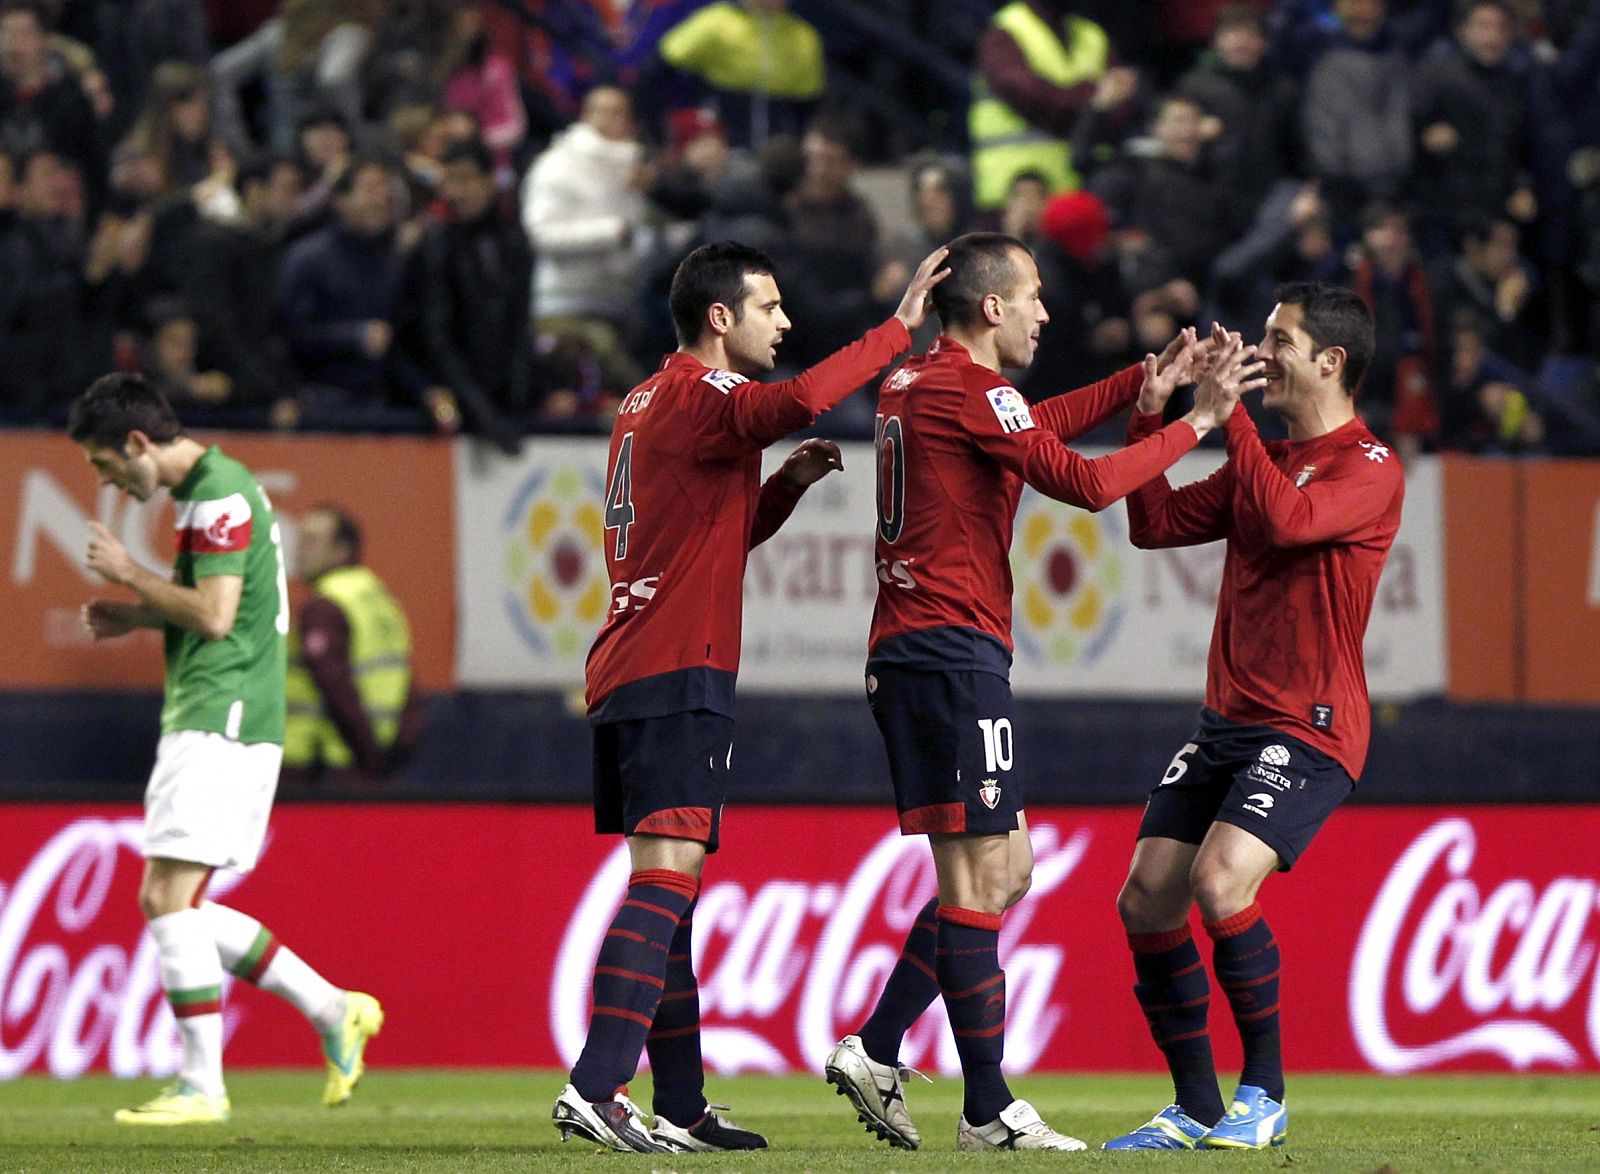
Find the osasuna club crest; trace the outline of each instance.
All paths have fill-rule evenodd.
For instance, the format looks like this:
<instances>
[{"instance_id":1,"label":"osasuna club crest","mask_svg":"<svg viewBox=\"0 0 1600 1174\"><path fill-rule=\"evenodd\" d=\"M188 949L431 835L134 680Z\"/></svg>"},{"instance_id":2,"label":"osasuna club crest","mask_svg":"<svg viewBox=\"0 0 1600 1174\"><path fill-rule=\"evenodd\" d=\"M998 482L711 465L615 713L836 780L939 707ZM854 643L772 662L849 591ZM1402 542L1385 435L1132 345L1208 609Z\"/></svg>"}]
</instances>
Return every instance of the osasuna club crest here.
<instances>
[{"instance_id":1,"label":"osasuna club crest","mask_svg":"<svg viewBox=\"0 0 1600 1174\"><path fill-rule=\"evenodd\" d=\"M997 780L992 778L986 778L979 786L979 797L986 807L991 810L995 809L1001 794L1001 788Z\"/></svg>"},{"instance_id":2,"label":"osasuna club crest","mask_svg":"<svg viewBox=\"0 0 1600 1174\"><path fill-rule=\"evenodd\" d=\"M1302 467L1296 476L1295 481L1296 488L1303 488L1312 478L1316 472L1317 466L1313 464L1309 464Z\"/></svg>"}]
</instances>

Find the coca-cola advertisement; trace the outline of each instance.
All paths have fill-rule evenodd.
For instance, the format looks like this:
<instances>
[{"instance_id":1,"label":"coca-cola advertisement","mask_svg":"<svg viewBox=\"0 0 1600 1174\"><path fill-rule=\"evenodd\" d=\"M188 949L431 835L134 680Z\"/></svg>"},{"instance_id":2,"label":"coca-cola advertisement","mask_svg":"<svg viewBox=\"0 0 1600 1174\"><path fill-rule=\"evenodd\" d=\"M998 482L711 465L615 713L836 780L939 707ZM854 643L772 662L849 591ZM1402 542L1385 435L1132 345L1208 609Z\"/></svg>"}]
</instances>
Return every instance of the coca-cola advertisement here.
<instances>
[{"instance_id":1,"label":"coca-cola advertisement","mask_svg":"<svg viewBox=\"0 0 1600 1174\"><path fill-rule=\"evenodd\" d=\"M1351 808L1338 812L1294 871L1268 881L1261 901L1282 949L1285 1052L1290 1070L1600 1072L1600 862L1600 807ZM377 994L389 1017L369 1056L375 1066L569 1066L583 1042L592 963L630 871L620 840L592 835L587 809L562 806L324 805L281 807L257 872L214 877L210 897L250 913L335 982ZM720 1072L816 1071L833 1042L864 1018L934 880L924 839L899 836L888 809L741 807L726 813L723 850L709 860L694 925L707 1063ZM180 1059L176 1027L160 991L156 954L136 910L141 816L133 806L10 805L0 832L0 1073L167 1075ZM1113 908L1140 815L1136 808L1045 808L1029 812L1037 864L1030 894L1006 916L1002 939L1008 1005L1007 1064L1012 1071L1160 1069L1131 991L1132 969ZM225 996L230 1066L295 1066L320 1062L312 1031L273 997L235 982ZM943 1012L936 1003L908 1037L902 1060L932 1073L959 1071ZM1234 1066L1239 1056L1224 1000L1212 1002L1220 1064Z\"/></svg>"}]
</instances>

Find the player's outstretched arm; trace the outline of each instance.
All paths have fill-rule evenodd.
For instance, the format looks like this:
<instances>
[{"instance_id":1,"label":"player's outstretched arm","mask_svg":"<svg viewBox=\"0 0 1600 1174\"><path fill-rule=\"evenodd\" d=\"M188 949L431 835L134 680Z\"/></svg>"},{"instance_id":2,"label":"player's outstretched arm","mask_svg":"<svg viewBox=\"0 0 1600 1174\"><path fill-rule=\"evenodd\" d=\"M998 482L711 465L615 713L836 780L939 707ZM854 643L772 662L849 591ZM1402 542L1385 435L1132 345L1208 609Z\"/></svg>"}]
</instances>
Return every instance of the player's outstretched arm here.
<instances>
[{"instance_id":1,"label":"player's outstretched arm","mask_svg":"<svg viewBox=\"0 0 1600 1174\"><path fill-rule=\"evenodd\" d=\"M792 452L780 469L763 484L749 536L749 549L753 549L772 536L787 520L807 488L833 471L843 469L841 449L834 442L813 437L805 441Z\"/></svg>"},{"instance_id":2,"label":"player's outstretched arm","mask_svg":"<svg viewBox=\"0 0 1600 1174\"><path fill-rule=\"evenodd\" d=\"M942 247L925 257L910 282L895 315L868 333L791 380L769 383L741 381L728 390L722 403L715 405L701 426L702 454L708 459L724 459L767 446L807 425L874 377L886 365L911 346L910 331L926 319L929 292L950 272L939 267L948 251Z\"/></svg>"},{"instance_id":3,"label":"player's outstretched arm","mask_svg":"<svg viewBox=\"0 0 1600 1174\"><path fill-rule=\"evenodd\" d=\"M192 588L173 582L138 564L115 536L99 522L89 522L92 534L85 564L109 582L129 587L138 594L145 609L159 620L197 633L209 640L223 639L233 627L242 593L243 577L236 575L217 575L202 579Z\"/></svg>"}]
</instances>

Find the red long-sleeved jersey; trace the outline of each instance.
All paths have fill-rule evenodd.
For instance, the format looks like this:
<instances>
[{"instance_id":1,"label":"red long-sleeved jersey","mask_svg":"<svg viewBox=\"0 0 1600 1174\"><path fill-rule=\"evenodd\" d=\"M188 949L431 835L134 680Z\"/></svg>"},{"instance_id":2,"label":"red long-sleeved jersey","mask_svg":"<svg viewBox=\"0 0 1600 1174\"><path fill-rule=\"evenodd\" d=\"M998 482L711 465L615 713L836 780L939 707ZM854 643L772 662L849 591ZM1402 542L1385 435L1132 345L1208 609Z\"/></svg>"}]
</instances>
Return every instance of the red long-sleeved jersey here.
<instances>
[{"instance_id":1,"label":"red long-sleeved jersey","mask_svg":"<svg viewBox=\"0 0 1600 1174\"><path fill-rule=\"evenodd\" d=\"M1359 779L1370 740L1370 708L1364 671L1363 641L1382 568L1400 525L1405 480L1398 458L1357 419L1313 440L1262 442L1248 414L1238 408L1226 426L1228 461L1207 479L1176 490L1161 476L1128 498L1131 540L1137 547L1162 548L1226 540L1223 580L1208 661L1205 705L1231 721L1281 730L1327 753ZM1128 439L1135 442L1159 425L1159 417L1134 415Z\"/></svg>"},{"instance_id":2,"label":"red long-sleeved jersey","mask_svg":"<svg viewBox=\"0 0 1600 1174\"><path fill-rule=\"evenodd\" d=\"M803 493L777 474L760 484L760 453L769 445L806 425L868 380L910 345L909 333L899 319L892 319L792 380L765 384L707 366L681 351L665 357L659 371L625 397L613 427L608 464L604 538L611 586L611 608L589 653L585 680L591 722L639 719L701 709L730 715L741 644L743 583L748 551L777 531Z\"/></svg>"},{"instance_id":3,"label":"red long-sleeved jersey","mask_svg":"<svg viewBox=\"0 0 1600 1174\"><path fill-rule=\"evenodd\" d=\"M1031 407L1001 374L974 362L964 346L943 335L925 355L914 357L889 376L880 393L877 431L878 525L876 560L879 587L869 642L869 659L921 670L976 668L1007 673L1012 646L1012 580L1009 557L1013 522L1024 482L1052 498L1099 511L1164 470L1198 442L1190 425L1178 421L1141 443L1091 460L1064 446L1135 401L1143 380L1138 367Z\"/></svg>"}]
</instances>

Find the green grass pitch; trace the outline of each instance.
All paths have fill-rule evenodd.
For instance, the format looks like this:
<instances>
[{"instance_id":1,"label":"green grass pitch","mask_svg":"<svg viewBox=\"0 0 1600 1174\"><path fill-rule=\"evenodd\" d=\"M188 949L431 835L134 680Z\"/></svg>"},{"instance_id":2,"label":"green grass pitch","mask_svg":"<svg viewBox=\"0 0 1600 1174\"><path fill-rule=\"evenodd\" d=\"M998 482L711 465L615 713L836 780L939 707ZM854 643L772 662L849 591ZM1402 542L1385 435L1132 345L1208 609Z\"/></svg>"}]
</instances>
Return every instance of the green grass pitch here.
<instances>
[{"instance_id":1,"label":"green grass pitch","mask_svg":"<svg viewBox=\"0 0 1600 1174\"><path fill-rule=\"evenodd\" d=\"M1291 1128L1288 1146L1260 1153L962 1155L953 1149L960 1081L947 1079L908 1088L911 1109L926 1141L918 1153L895 1152L864 1134L846 1103L817 1077L712 1079L707 1092L734 1105L733 1119L768 1134L775 1148L762 1154L637 1156L603 1153L576 1140L562 1144L548 1114L563 1077L556 1073L491 1071L390 1071L372 1070L350 1106L330 1112L319 1104L320 1074L305 1072L237 1072L229 1078L235 1116L224 1126L137 1130L113 1124L111 1112L156 1092L157 1082L89 1078L69 1083L34 1077L0 1085L0 1171L317 1171L458 1170L480 1172L611 1168L660 1171L920 1171L1084 1167L1099 1170L1197 1169L1332 1171L1600 1171L1600 1078L1296 1076L1290 1083ZM1030 1076L1015 1077L1012 1089L1035 1104L1047 1121L1094 1144L1138 1124L1167 1102L1167 1084L1155 1076ZM649 1105L647 1076L632 1088L641 1105Z\"/></svg>"}]
</instances>

